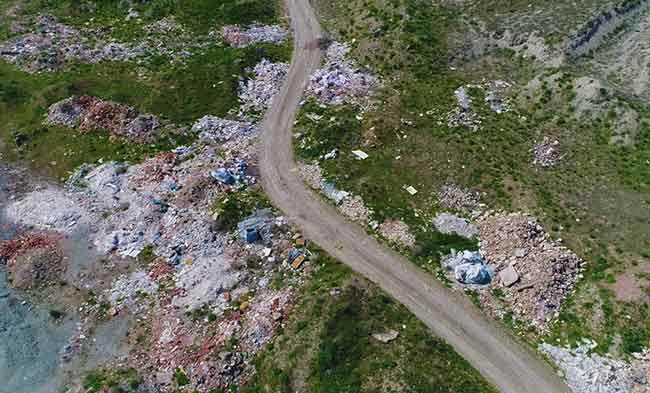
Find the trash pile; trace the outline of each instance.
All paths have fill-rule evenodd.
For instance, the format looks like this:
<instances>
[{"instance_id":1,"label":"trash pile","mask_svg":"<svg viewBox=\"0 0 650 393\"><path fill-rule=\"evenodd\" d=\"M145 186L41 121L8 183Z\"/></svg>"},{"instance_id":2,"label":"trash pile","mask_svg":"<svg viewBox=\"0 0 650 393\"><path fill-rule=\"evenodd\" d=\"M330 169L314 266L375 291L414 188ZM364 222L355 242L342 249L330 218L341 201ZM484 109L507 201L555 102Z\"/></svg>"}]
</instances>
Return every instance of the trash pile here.
<instances>
[{"instance_id":1,"label":"trash pile","mask_svg":"<svg viewBox=\"0 0 650 393\"><path fill-rule=\"evenodd\" d=\"M432 222L438 231L444 234L455 234L469 239L478 235L478 229L466 219L447 213L438 213Z\"/></svg>"},{"instance_id":2,"label":"trash pile","mask_svg":"<svg viewBox=\"0 0 650 393\"><path fill-rule=\"evenodd\" d=\"M306 93L308 97L312 97L322 104L333 105L351 104L366 108L370 105L371 92L381 87L381 82L367 71L359 69L355 61L348 58L350 47L346 44L335 42L328 47L326 55L326 62L323 68L318 69L310 78Z\"/></svg>"},{"instance_id":3,"label":"trash pile","mask_svg":"<svg viewBox=\"0 0 650 393\"><path fill-rule=\"evenodd\" d=\"M303 164L299 164L299 172L300 176L305 183L315 190L322 192L326 197L336 203L341 213L351 220L357 222L364 224L368 224L372 213L365 205L364 201L360 196L352 194L346 191L338 190L333 183L326 181L323 176L321 168L318 164Z\"/></svg>"},{"instance_id":4,"label":"trash pile","mask_svg":"<svg viewBox=\"0 0 650 393\"><path fill-rule=\"evenodd\" d=\"M247 135L257 133L257 128L251 123L224 119L214 116L208 116L201 117L191 128L192 133L197 134L201 140L212 142L224 142L229 140L235 136Z\"/></svg>"},{"instance_id":5,"label":"trash pile","mask_svg":"<svg viewBox=\"0 0 650 393\"><path fill-rule=\"evenodd\" d=\"M533 165L535 165L544 168L548 168L554 166L562 157L559 147L560 144L558 140L545 136L541 142L535 144L533 148L533 156L534 154Z\"/></svg>"},{"instance_id":6,"label":"trash pile","mask_svg":"<svg viewBox=\"0 0 650 393\"><path fill-rule=\"evenodd\" d=\"M440 205L447 209L455 210L470 213L478 212L485 206L480 203L480 194L477 192L462 188L452 183L449 183L442 186L437 194Z\"/></svg>"},{"instance_id":7,"label":"trash pile","mask_svg":"<svg viewBox=\"0 0 650 393\"><path fill-rule=\"evenodd\" d=\"M96 30L88 29L81 31L57 22L55 17L48 15L41 15L37 19L34 31L20 35L0 44L0 58L17 65L26 72L32 73L45 71L50 72L60 69L69 62L78 61L89 63L97 63L105 60L120 61L130 60L137 56L134 52L129 51L123 44L106 42L101 39L102 33Z\"/></svg>"},{"instance_id":8,"label":"trash pile","mask_svg":"<svg viewBox=\"0 0 650 393\"><path fill-rule=\"evenodd\" d=\"M492 268L486 264L482 256L477 252L465 250L458 252L453 251L448 255L441 259L441 266L461 284L476 285L485 285L490 284L494 275Z\"/></svg>"},{"instance_id":9,"label":"trash pile","mask_svg":"<svg viewBox=\"0 0 650 393\"><path fill-rule=\"evenodd\" d=\"M538 349L545 354L557 365L564 376L567 383L574 393L645 393L650 391L650 349L633 355L631 362L616 359L591 352L598 344L587 339L583 339L582 343L576 348L570 348L556 347L546 343L539 344Z\"/></svg>"},{"instance_id":10,"label":"trash pile","mask_svg":"<svg viewBox=\"0 0 650 393\"><path fill-rule=\"evenodd\" d=\"M529 322L542 332L547 330L551 321L558 316L562 302L572 291L577 281L581 278L585 263L570 250L551 239L533 217L520 213L486 213L474 222L478 229L480 240L480 252L489 265L493 266L504 295L503 300L518 318Z\"/></svg>"},{"instance_id":11,"label":"trash pile","mask_svg":"<svg viewBox=\"0 0 650 393\"><path fill-rule=\"evenodd\" d=\"M151 114L140 114L136 109L126 105L89 96L74 96L50 105L45 123L75 129L84 132L99 130L107 130L111 136L127 138L132 141L140 143L149 143L164 129L181 132L172 125L163 123L155 116Z\"/></svg>"},{"instance_id":12,"label":"trash pile","mask_svg":"<svg viewBox=\"0 0 650 393\"><path fill-rule=\"evenodd\" d=\"M269 108L274 97L279 91L288 71L288 64L284 63L273 63L264 59L254 67L253 71L254 77L240 83L239 90L239 97L241 104L240 113L245 113L252 112L262 113Z\"/></svg>"},{"instance_id":13,"label":"trash pile","mask_svg":"<svg viewBox=\"0 0 650 393\"><path fill-rule=\"evenodd\" d=\"M254 25L246 29L242 29L241 27L232 25L222 27L221 35L224 41L230 45L237 48L243 48L253 44L265 43L280 44L286 42L288 36L288 32L280 26L276 25Z\"/></svg>"},{"instance_id":14,"label":"trash pile","mask_svg":"<svg viewBox=\"0 0 650 393\"><path fill-rule=\"evenodd\" d=\"M399 220L387 220L380 224L377 230L382 236L390 241L409 248L414 247L416 239L414 235L410 232L410 229L407 224Z\"/></svg>"}]
</instances>

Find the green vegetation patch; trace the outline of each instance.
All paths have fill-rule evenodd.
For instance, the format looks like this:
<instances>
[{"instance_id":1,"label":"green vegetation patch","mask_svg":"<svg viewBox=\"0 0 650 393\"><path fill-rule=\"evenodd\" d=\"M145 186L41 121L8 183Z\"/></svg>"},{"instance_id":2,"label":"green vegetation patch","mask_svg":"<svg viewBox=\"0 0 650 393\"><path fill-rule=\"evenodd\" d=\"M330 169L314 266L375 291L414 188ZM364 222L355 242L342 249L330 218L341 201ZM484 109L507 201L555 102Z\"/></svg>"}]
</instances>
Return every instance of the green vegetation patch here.
<instances>
[{"instance_id":1,"label":"green vegetation patch","mask_svg":"<svg viewBox=\"0 0 650 393\"><path fill-rule=\"evenodd\" d=\"M377 392L492 392L496 391L450 347L439 339L433 337L428 329L403 307L368 282L352 274L349 270L320 252L314 262L316 269L315 276L301 293L310 295L301 297L294 313L279 336L256 360L257 373L249 385L244 388L245 392ZM370 337L374 333L383 333L395 329L400 335L392 342L382 343ZM334 287L341 289L334 296L330 292Z\"/></svg>"},{"instance_id":2,"label":"green vegetation patch","mask_svg":"<svg viewBox=\"0 0 650 393\"><path fill-rule=\"evenodd\" d=\"M86 393L95 393L107 391L111 393L125 393L136 392L141 384L142 380L134 369L119 369L117 370L100 370L91 372L86 375L83 380L83 387Z\"/></svg>"}]
</instances>

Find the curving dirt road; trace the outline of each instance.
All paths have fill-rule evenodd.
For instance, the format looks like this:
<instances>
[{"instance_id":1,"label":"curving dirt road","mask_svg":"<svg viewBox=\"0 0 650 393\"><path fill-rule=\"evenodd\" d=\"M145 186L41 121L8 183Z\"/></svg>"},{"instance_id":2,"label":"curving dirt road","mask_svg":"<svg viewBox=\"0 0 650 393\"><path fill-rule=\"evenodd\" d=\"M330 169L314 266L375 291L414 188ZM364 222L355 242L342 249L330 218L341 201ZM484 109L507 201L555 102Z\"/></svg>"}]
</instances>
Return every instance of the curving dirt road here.
<instances>
[{"instance_id":1,"label":"curving dirt road","mask_svg":"<svg viewBox=\"0 0 650 393\"><path fill-rule=\"evenodd\" d=\"M403 257L368 236L362 228L346 220L331 206L325 203L301 182L293 159L292 128L299 102L309 76L320 64L321 55L316 41L320 34L320 27L308 0L285 0L295 34L294 51L287 79L264 120L260 154L262 183L270 199L303 233L332 255L372 281L403 304L438 335L452 346L503 393L568 393L569 389L546 363L539 359L533 351L519 344L509 335L477 311L467 298L451 291Z\"/></svg>"}]
</instances>

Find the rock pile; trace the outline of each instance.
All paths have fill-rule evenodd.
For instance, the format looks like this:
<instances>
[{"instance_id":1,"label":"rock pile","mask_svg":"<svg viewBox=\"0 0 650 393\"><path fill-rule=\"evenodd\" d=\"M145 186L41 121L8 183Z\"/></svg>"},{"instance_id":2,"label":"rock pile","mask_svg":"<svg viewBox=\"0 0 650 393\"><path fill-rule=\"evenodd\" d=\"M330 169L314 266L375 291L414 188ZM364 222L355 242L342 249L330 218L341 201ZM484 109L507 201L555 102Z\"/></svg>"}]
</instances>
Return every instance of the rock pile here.
<instances>
[{"instance_id":1,"label":"rock pile","mask_svg":"<svg viewBox=\"0 0 650 393\"><path fill-rule=\"evenodd\" d=\"M74 96L58 102L50 106L45 124L67 127L84 132L99 130L106 130L113 136L127 138L135 142L144 143L150 142L164 129L173 130L173 125L165 125L155 116L151 114L140 114L136 109L123 104L103 100L95 97L85 96Z\"/></svg>"},{"instance_id":2,"label":"rock pile","mask_svg":"<svg viewBox=\"0 0 650 393\"><path fill-rule=\"evenodd\" d=\"M533 148L533 165L535 165L544 168L548 168L554 166L562 157L559 147L560 144L558 140L545 136L541 142L535 144Z\"/></svg>"},{"instance_id":3,"label":"rock pile","mask_svg":"<svg viewBox=\"0 0 650 393\"><path fill-rule=\"evenodd\" d=\"M285 63L273 63L264 59L253 68L253 77L244 82L240 82L239 98L241 103L241 113L252 112L261 113L268 109L273 99L279 91L288 71L288 65Z\"/></svg>"},{"instance_id":4,"label":"rock pile","mask_svg":"<svg viewBox=\"0 0 650 393\"><path fill-rule=\"evenodd\" d=\"M223 27L221 33L224 41L230 45L237 48L243 48L253 44L266 43L279 44L285 42L288 36L288 32L280 26L276 25L264 26L266 25L254 25L246 29L243 29L238 26L229 25Z\"/></svg>"},{"instance_id":5,"label":"rock pile","mask_svg":"<svg viewBox=\"0 0 650 393\"><path fill-rule=\"evenodd\" d=\"M494 267L505 295L503 300L518 318L528 321L542 331L546 331L550 322L557 317L563 301L569 294L580 277L584 262L570 250L551 239L533 217L520 213L502 214L504 213L482 215L475 222L480 237L480 252L487 262Z\"/></svg>"},{"instance_id":6,"label":"rock pile","mask_svg":"<svg viewBox=\"0 0 650 393\"><path fill-rule=\"evenodd\" d=\"M650 391L650 350L634 354L632 362L628 362L590 352L596 347L596 343L586 339L576 348L570 348L556 347L546 343L540 344L538 348L543 353L550 357L563 373L567 383L574 393L645 393Z\"/></svg>"},{"instance_id":7,"label":"rock pile","mask_svg":"<svg viewBox=\"0 0 650 393\"><path fill-rule=\"evenodd\" d=\"M411 232L409 226L405 223L399 220L387 220L379 225L378 231L382 236L390 241L409 248L415 246L415 236Z\"/></svg>"},{"instance_id":8,"label":"rock pile","mask_svg":"<svg viewBox=\"0 0 650 393\"><path fill-rule=\"evenodd\" d=\"M381 82L367 71L359 69L355 62L347 57L350 49L348 45L335 42L328 47L326 55L326 62L323 68L318 69L311 77L307 89L307 96L315 98L318 102L328 105L339 105L346 104L357 105L363 108L369 106L372 91L381 87Z\"/></svg>"}]
</instances>

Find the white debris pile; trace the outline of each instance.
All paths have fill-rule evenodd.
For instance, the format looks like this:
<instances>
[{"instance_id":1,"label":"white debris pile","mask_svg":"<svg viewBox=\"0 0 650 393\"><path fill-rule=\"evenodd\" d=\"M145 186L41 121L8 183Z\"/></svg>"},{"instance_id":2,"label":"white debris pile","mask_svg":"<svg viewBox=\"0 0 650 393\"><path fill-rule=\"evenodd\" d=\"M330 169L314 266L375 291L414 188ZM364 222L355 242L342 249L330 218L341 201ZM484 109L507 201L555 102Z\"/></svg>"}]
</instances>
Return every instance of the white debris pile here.
<instances>
[{"instance_id":1,"label":"white debris pile","mask_svg":"<svg viewBox=\"0 0 650 393\"><path fill-rule=\"evenodd\" d=\"M335 105L349 104L358 105L364 108L370 106L370 99L373 91L381 87L381 82L367 71L359 69L355 61L348 58L350 47L346 44L333 42L327 50L325 66L317 70L311 77L307 89L307 96L313 97L322 104Z\"/></svg>"},{"instance_id":2,"label":"white debris pile","mask_svg":"<svg viewBox=\"0 0 650 393\"><path fill-rule=\"evenodd\" d=\"M215 255L210 257L201 257L197 260L188 260L181 264L180 268L175 274L174 279L177 288L182 289L183 293L173 299L173 304L188 310L194 310L208 303L212 309L221 311L226 307L227 303L221 295L223 293L229 291L237 285L242 279L242 272L238 272L231 269L231 262L223 255Z\"/></svg>"},{"instance_id":3,"label":"white debris pile","mask_svg":"<svg viewBox=\"0 0 650 393\"><path fill-rule=\"evenodd\" d=\"M444 234L455 234L467 238L472 238L478 234L477 228L466 219L447 213L438 213L432 222L438 231Z\"/></svg>"},{"instance_id":4,"label":"white debris pile","mask_svg":"<svg viewBox=\"0 0 650 393\"><path fill-rule=\"evenodd\" d=\"M237 48L243 48L253 44L266 43L278 44L286 42L289 33L282 27L278 25L254 25L246 29L233 25L223 26L221 31L221 35L224 41L230 45Z\"/></svg>"},{"instance_id":5,"label":"white debris pile","mask_svg":"<svg viewBox=\"0 0 650 393\"><path fill-rule=\"evenodd\" d=\"M495 80L493 81L485 81L477 86L484 90L485 97L484 99L492 111L499 114L511 111L511 106L508 97L507 98L508 91L512 85L508 82L501 80Z\"/></svg>"},{"instance_id":6,"label":"white debris pile","mask_svg":"<svg viewBox=\"0 0 650 393\"><path fill-rule=\"evenodd\" d=\"M551 321L557 318L563 301L572 291L580 277L584 262L570 250L551 239L533 217L520 213L496 213L482 215L475 222L480 238L480 252L489 264L495 268L504 293L504 301L516 316L520 319L528 321L543 332L547 330Z\"/></svg>"},{"instance_id":7,"label":"white debris pile","mask_svg":"<svg viewBox=\"0 0 650 393\"><path fill-rule=\"evenodd\" d=\"M252 111L257 112L263 112L270 107L273 99L279 92L282 84L288 72L288 64L284 63L273 63L264 59L253 68L253 77L245 81L240 82L239 93L239 98L242 105L240 112L245 113Z\"/></svg>"},{"instance_id":8,"label":"white debris pile","mask_svg":"<svg viewBox=\"0 0 650 393\"><path fill-rule=\"evenodd\" d=\"M647 393L650 389L650 351L646 350L641 353L634 354L634 359L630 363L605 355L601 355L591 351L598 345L596 343L586 339L576 348L570 348L556 347L546 343L539 344L538 349L549 357L559 368L564 375L567 383L574 393Z\"/></svg>"},{"instance_id":9,"label":"white debris pile","mask_svg":"<svg viewBox=\"0 0 650 393\"><path fill-rule=\"evenodd\" d=\"M402 221L398 220L386 220L378 226L378 231L382 236L390 241L406 247L413 247L416 240L408 225Z\"/></svg>"},{"instance_id":10,"label":"white debris pile","mask_svg":"<svg viewBox=\"0 0 650 393\"><path fill-rule=\"evenodd\" d=\"M560 144L558 140L545 136L542 141L535 144L533 148L533 164L543 168L548 168L554 166L562 157L559 146Z\"/></svg>"},{"instance_id":11,"label":"white debris pile","mask_svg":"<svg viewBox=\"0 0 650 393\"><path fill-rule=\"evenodd\" d=\"M87 224L94 221L91 215L74 199L61 190L51 187L31 192L26 195L21 199L14 202L8 205L5 212L7 219L15 223L27 226L32 226L39 229L52 230L59 232L68 233L72 232L78 224Z\"/></svg>"},{"instance_id":12,"label":"white debris pile","mask_svg":"<svg viewBox=\"0 0 650 393\"><path fill-rule=\"evenodd\" d=\"M124 275L120 277L113 283L112 287L106 294L109 302L116 308L128 307L132 307L136 305L138 298L144 295L151 295L158 291L158 284L150 278L146 272L142 271L136 271L127 276Z\"/></svg>"},{"instance_id":13,"label":"white debris pile","mask_svg":"<svg viewBox=\"0 0 650 393\"><path fill-rule=\"evenodd\" d=\"M449 209L462 211L472 213L479 211L483 206L480 202L480 194L477 192L462 188L452 183L450 183L442 186L438 193L438 200L442 207Z\"/></svg>"},{"instance_id":14,"label":"white debris pile","mask_svg":"<svg viewBox=\"0 0 650 393\"><path fill-rule=\"evenodd\" d=\"M214 116L210 116L208 115L201 118L193 125L191 131L199 136L200 139L211 142L224 142L229 140L234 136L249 135L255 133L258 128L251 123L224 119Z\"/></svg>"}]
</instances>

